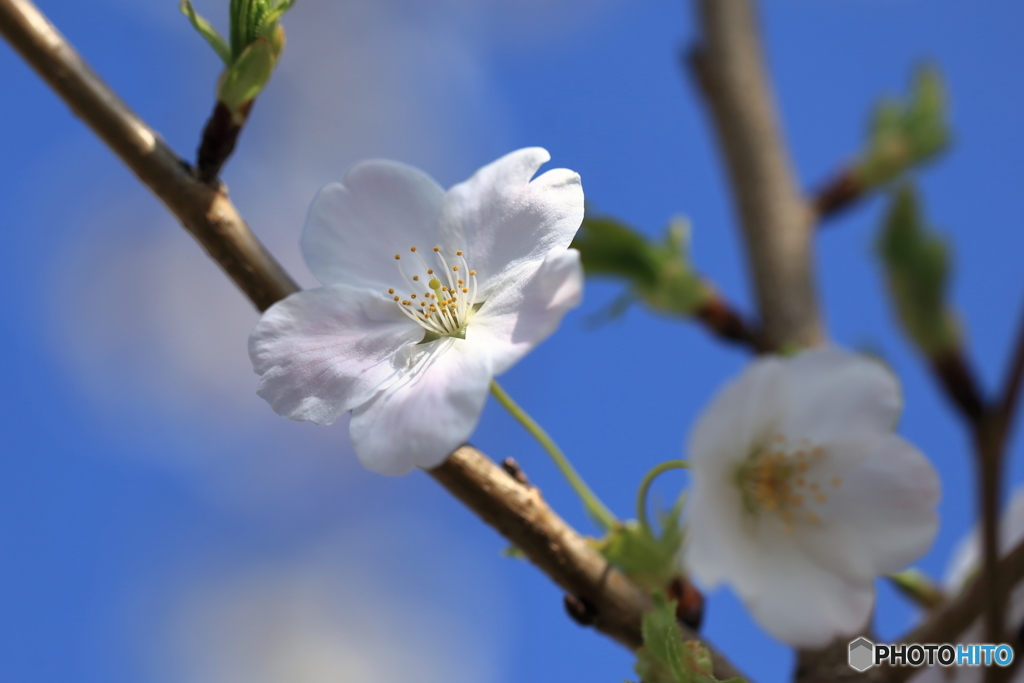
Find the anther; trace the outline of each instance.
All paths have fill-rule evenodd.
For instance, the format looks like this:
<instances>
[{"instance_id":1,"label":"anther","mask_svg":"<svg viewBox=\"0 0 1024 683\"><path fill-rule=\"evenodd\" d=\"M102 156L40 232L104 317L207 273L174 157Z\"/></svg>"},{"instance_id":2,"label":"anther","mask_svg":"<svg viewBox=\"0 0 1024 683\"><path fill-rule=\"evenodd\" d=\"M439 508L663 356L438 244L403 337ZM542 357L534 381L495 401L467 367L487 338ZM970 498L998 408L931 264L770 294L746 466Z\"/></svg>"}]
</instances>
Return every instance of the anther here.
<instances>
[{"instance_id":1,"label":"anther","mask_svg":"<svg viewBox=\"0 0 1024 683\"><path fill-rule=\"evenodd\" d=\"M440 251L440 249L438 246L434 246L436 247L433 247L433 251L436 253Z\"/></svg>"},{"instance_id":2,"label":"anther","mask_svg":"<svg viewBox=\"0 0 1024 683\"><path fill-rule=\"evenodd\" d=\"M474 276L477 274L475 270L470 270L469 273L469 275Z\"/></svg>"},{"instance_id":3,"label":"anther","mask_svg":"<svg viewBox=\"0 0 1024 683\"><path fill-rule=\"evenodd\" d=\"M396 295L395 297L394 295L394 301L398 302L399 300L400 302L400 297Z\"/></svg>"},{"instance_id":4,"label":"anther","mask_svg":"<svg viewBox=\"0 0 1024 683\"><path fill-rule=\"evenodd\" d=\"M393 288L389 288L388 290L388 294L394 294L395 290Z\"/></svg>"},{"instance_id":5,"label":"anther","mask_svg":"<svg viewBox=\"0 0 1024 683\"><path fill-rule=\"evenodd\" d=\"M468 294L469 290L468 288L464 287L463 287L462 291L464 294Z\"/></svg>"},{"instance_id":6,"label":"anther","mask_svg":"<svg viewBox=\"0 0 1024 683\"><path fill-rule=\"evenodd\" d=\"M432 269L428 269L427 272L428 275L432 275L434 274L434 270Z\"/></svg>"},{"instance_id":7,"label":"anther","mask_svg":"<svg viewBox=\"0 0 1024 683\"><path fill-rule=\"evenodd\" d=\"M401 258L402 257L398 254L395 254L394 258L396 259L394 260L400 260Z\"/></svg>"},{"instance_id":8,"label":"anther","mask_svg":"<svg viewBox=\"0 0 1024 683\"><path fill-rule=\"evenodd\" d=\"M463 254L464 253L460 250L461 251L456 251L456 255L458 256L462 256Z\"/></svg>"},{"instance_id":9,"label":"anther","mask_svg":"<svg viewBox=\"0 0 1024 683\"><path fill-rule=\"evenodd\" d=\"M834 487L839 487L841 484L841 478L837 476L831 480L831 485Z\"/></svg>"},{"instance_id":10,"label":"anther","mask_svg":"<svg viewBox=\"0 0 1024 683\"><path fill-rule=\"evenodd\" d=\"M458 271L459 269L460 268L456 265L457 266L453 266L452 269L454 271Z\"/></svg>"},{"instance_id":11,"label":"anther","mask_svg":"<svg viewBox=\"0 0 1024 683\"><path fill-rule=\"evenodd\" d=\"M416 246L412 246L410 249L411 252L415 252L417 251L417 247Z\"/></svg>"},{"instance_id":12,"label":"anther","mask_svg":"<svg viewBox=\"0 0 1024 683\"><path fill-rule=\"evenodd\" d=\"M412 280L414 281L418 281L419 279L418 275L414 275L413 277L412 275Z\"/></svg>"},{"instance_id":13,"label":"anther","mask_svg":"<svg viewBox=\"0 0 1024 683\"><path fill-rule=\"evenodd\" d=\"M824 493L819 493L814 496L817 503L824 503L827 501L827 497Z\"/></svg>"}]
</instances>

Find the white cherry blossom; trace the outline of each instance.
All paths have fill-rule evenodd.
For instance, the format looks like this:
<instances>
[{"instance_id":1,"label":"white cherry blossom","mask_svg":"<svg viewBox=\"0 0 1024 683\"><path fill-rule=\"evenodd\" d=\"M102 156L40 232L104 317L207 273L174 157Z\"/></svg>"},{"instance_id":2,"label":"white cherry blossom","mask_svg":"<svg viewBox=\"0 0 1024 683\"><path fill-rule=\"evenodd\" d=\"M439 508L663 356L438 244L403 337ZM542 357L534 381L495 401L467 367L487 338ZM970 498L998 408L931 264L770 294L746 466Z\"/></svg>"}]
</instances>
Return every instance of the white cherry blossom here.
<instances>
[{"instance_id":1,"label":"white cherry blossom","mask_svg":"<svg viewBox=\"0 0 1024 683\"><path fill-rule=\"evenodd\" d=\"M544 149L529 147L504 156L446 192L424 172L395 162L370 160L349 168L342 182L324 186L312 204L302 239L303 255L323 287L294 294L267 310L249 338L249 352L256 372L261 376L258 392L280 415L326 426L351 410L350 434L356 453L366 468L388 475L437 466L470 436L478 421L493 377L502 373L555 330L564 314L581 301L582 275L578 251L568 248L583 219L583 195L579 175L563 168L533 176L550 157Z\"/></svg>"},{"instance_id":2,"label":"white cherry blossom","mask_svg":"<svg viewBox=\"0 0 1024 683\"><path fill-rule=\"evenodd\" d=\"M933 467L917 449L893 432L903 403L896 378L879 362L831 348L806 351L792 358L767 357L758 360L718 395L697 423L689 444L693 481L687 505L687 541L683 559L698 580L709 589L723 583L731 584L759 624L777 639L799 647L821 647L837 637L853 634L866 624L874 600L874 577L902 568L928 550L937 528L938 477Z\"/></svg>"}]
</instances>

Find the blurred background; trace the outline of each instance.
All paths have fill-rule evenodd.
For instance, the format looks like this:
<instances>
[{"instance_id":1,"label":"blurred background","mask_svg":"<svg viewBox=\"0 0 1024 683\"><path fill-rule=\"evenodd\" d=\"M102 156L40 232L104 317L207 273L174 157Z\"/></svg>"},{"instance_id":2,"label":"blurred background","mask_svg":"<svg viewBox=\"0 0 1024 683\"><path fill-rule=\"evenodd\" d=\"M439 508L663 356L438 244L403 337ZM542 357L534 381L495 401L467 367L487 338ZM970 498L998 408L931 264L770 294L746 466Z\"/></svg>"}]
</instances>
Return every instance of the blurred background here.
<instances>
[{"instance_id":1,"label":"blurred background","mask_svg":"<svg viewBox=\"0 0 1024 683\"><path fill-rule=\"evenodd\" d=\"M0 679L23 682L327 683L617 681L632 675L630 653L564 616L560 592L530 564L501 557L503 541L421 472L393 480L363 471L347 444L347 423L321 428L280 419L258 396L245 342L258 314L176 222L6 46L0 46L0 289L7 292L0 331ZM300 0L283 21L289 40L279 69L256 106L224 178L242 215L303 286L316 286L297 249L305 212L316 190L358 159L383 156L421 167L448 187L507 151L532 144L547 147L555 165L579 171L591 206L659 236L673 214L691 218L695 265L748 312L751 300L734 215L707 119L677 56L695 35L690 6L679 0ZM950 152L920 173L927 213L956 249L953 291L974 360L989 388L1001 377L1024 302L1024 134L1024 5L1010 1L963 4L949 0L777 0L762 6L767 49L794 160L806 188L818 186L861 147L870 107L881 94L905 94L915 65L937 64L950 88L955 139ZM697 327L635 309L596 329L587 319L619 294L618 284L591 282L583 306L502 381L511 394L553 434L597 492L621 517L630 515L636 483L655 462L680 456L690 425L719 386L743 367L748 355L721 345ZM942 529L920 568L941 579L955 543L974 525L973 482L965 434L919 359L894 325L872 244L884 203L876 198L828 223L817 244L821 296L834 341L882 354L902 378L907 404L900 431L930 455L943 476ZM169 0L39 0L39 5L112 87L182 155L191 158L212 105L220 62ZM756 628L727 589L710 596L704 632L762 683L787 680L792 655ZM472 442L496 459L514 455L557 510L582 531L595 531L544 453L492 402ZM882 638L893 638L916 620L917 612L881 584L876 624ZM226 31L227 0L196 0L197 9ZM669 502L684 482L679 474L661 478L654 496ZM1024 476L1015 439L1007 491Z\"/></svg>"}]
</instances>

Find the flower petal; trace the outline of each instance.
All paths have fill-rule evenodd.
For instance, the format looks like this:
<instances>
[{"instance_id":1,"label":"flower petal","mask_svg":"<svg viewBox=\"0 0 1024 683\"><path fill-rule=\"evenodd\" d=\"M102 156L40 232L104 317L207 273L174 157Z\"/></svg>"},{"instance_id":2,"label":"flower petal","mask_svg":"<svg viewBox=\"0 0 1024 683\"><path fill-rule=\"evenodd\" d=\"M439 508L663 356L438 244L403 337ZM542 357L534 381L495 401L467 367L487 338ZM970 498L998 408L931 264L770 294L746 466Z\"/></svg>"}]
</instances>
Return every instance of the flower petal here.
<instances>
[{"instance_id":1,"label":"flower petal","mask_svg":"<svg viewBox=\"0 0 1024 683\"><path fill-rule=\"evenodd\" d=\"M291 419L324 425L333 423L345 412L368 400L382 383L395 372L391 361L398 348L422 339L423 330L401 314L393 303L369 291L337 285L295 293L267 310L250 335L249 352L255 371L261 378L257 393L271 404L276 412Z\"/></svg>"},{"instance_id":2,"label":"flower petal","mask_svg":"<svg viewBox=\"0 0 1024 683\"><path fill-rule=\"evenodd\" d=\"M822 495L827 495L827 502L814 510L822 522L798 527L796 535L804 552L829 570L853 580L867 581L878 575L899 570L926 553L937 531L938 519L935 510L939 497L939 478L933 466L915 447L896 435L888 435L877 441L870 454L851 470L843 472L833 486L827 479L823 482Z\"/></svg>"},{"instance_id":3,"label":"flower petal","mask_svg":"<svg viewBox=\"0 0 1024 683\"><path fill-rule=\"evenodd\" d=\"M566 169L553 169L530 182L539 167L551 158L545 149L528 148L513 152L482 168L466 181L451 188L446 195L441 220L442 241L449 249L465 249L468 264L477 271L482 294L487 294L494 283L500 281L508 271L526 262L542 260L549 252L568 248L582 221L584 211L583 194L579 175Z\"/></svg>"},{"instance_id":4,"label":"flower petal","mask_svg":"<svg viewBox=\"0 0 1024 683\"><path fill-rule=\"evenodd\" d=\"M732 470L750 455L752 449L774 429L782 415L784 362L776 358L756 359L738 379L734 380L721 391L701 416L690 439L688 451L694 466L695 477L700 477L705 472Z\"/></svg>"},{"instance_id":5,"label":"flower petal","mask_svg":"<svg viewBox=\"0 0 1024 683\"><path fill-rule=\"evenodd\" d=\"M848 353L835 348L822 348L806 351L787 361L786 384L789 406L786 419L780 428L788 437L807 439L819 445L834 441L863 439L865 435L892 432L902 409L902 396L897 379L882 363L861 355Z\"/></svg>"},{"instance_id":6,"label":"flower petal","mask_svg":"<svg viewBox=\"0 0 1024 683\"><path fill-rule=\"evenodd\" d=\"M418 467L429 469L442 463L453 450L464 443L475 428L487 396L492 376L489 355L478 346L459 339L447 338L402 350L407 366L401 377L353 411L350 433L356 453L366 468L382 474L399 475Z\"/></svg>"},{"instance_id":7,"label":"flower petal","mask_svg":"<svg viewBox=\"0 0 1024 683\"><path fill-rule=\"evenodd\" d=\"M396 162L375 160L356 164L347 171L342 182L329 184L320 190L311 207L302 237L302 251L311 271L324 285L341 283L383 291L393 287L405 289L404 281L396 270L395 253L408 259L410 246L426 249L435 246L438 240L437 220L444 198L444 190L430 177L417 169Z\"/></svg>"},{"instance_id":8,"label":"flower petal","mask_svg":"<svg viewBox=\"0 0 1024 683\"><path fill-rule=\"evenodd\" d=\"M744 514L740 497L733 487L719 488L695 486L687 506L690 510L687 530L686 563L700 583L709 589L725 581L731 585L763 628L781 641L800 647L816 647L827 643L837 636L854 633L866 622L873 602L872 581L851 581L820 566L795 545L794 537L776 516Z\"/></svg>"},{"instance_id":9,"label":"flower petal","mask_svg":"<svg viewBox=\"0 0 1024 683\"><path fill-rule=\"evenodd\" d=\"M868 621L874 601L874 581L853 582L817 565L789 543L780 542L767 547L754 568L757 583L749 585L736 584L735 588L754 617L766 631L781 641L799 648L821 648L839 636L850 636L862 629Z\"/></svg>"},{"instance_id":10,"label":"flower petal","mask_svg":"<svg viewBox=\"0 0 1024 683\"><path fill-rule=\"evenodd\" d=\"M541 264L527 263L508 275L508 279L493 294L473 318L467 333L467 340L485 345L490 351L495 376L502 374L533 348L556 330L566 312L580 303L583 289L583 274L578 250L553 251Z\"/></svg>"}]
</instances>

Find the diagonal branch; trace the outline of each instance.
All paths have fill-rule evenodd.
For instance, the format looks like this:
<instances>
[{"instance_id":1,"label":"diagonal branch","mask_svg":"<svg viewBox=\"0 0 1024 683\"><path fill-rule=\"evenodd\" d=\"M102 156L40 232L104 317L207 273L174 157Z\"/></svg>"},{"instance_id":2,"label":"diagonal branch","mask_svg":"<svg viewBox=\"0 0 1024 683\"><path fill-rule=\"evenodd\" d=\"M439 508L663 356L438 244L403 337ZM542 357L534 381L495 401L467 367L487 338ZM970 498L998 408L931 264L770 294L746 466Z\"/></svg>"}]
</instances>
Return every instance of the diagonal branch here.
<instances>
[{"instance_id":1,"label":"diagonal branch","mask_svg":"<svg viewBox=\"0 0 1024 683\"><path fill-rule=\"evenodd\" d=\"M29 0L0 0L0 34L6 39L65 102L162 202L261 311L299 288L252 233L224 192L199 182L188 165L100 79L46 17Z\"/></svg>"},{"instance_id":2,"label":"diagonal branch","mask_svg":"<svg viewBox=\"0 0 1024 683\"><path fill-rule=\"evenodd\" d=\"M690 54L690 65L709 108L725 160L745 237L759 307L768 343L778 348L794 343L805 347L821 343L823 334L814 282L811 227L813 213L800 194L783 139L769 77L766 70L752 0L696 0L702 35Z\"/></svg>"},{"instance_id":3,"label":"diagonal branch","mask_svg":"<svg viewBox=\"0 0 1024 683\"><path fill-rule=\"evenodd\" d=\"M643 643L640 628L643 612L651 607L651 599L618 571L583 537L558 516L545 502L536 488L524 483L500 468L474 448L465 445L455 451L446 462L429 473L456 497L509 540L538 567L570 595L593 608L590 624L633 650ZM742 676L725 657L712 648L715 676L720 679ZM697 634L680 623L686 639L697 639Z\"/></svg>"},{"instance_id":4,"label":"diagonal branch","mask_svg":"<svg viewBox=\"0 0 1024 683\"><path fill-rule=\"evenodd\" d=\"M977 621L983 610L986 588L986 577L979 572L961 591L956 597L940 608L923 624L903 637L901 643L950 643L957 642L962 633ZM1021 542L998 562L999 572L1005 586L1014 586L1024 578L1024 542ZM902 683L916 673L916 669L909 667L890 667L883 670L885 683Z\"/></svg>"},{"instance_id":5,"label":"diagonal branch","mask_svg":"<svg viewBox=\"0 0 1024 683\"><path fill-rule=\"evenodd\" d=\"M261 311L299 288L251 232L225 193L198 182L190 168L93 72L72 47L29 0L0 0L0 32L76 113L160 199ZM593 625L630 649L641 645L641 616L650 604L649 598L602 557L581 535L564 522L532 488L519 482L468 445L455 451L446 462L429 474L521 550L562 589L594 606ZM725 679L740 675L722 655L712 650L717 677ZM693 631L683 630L688 638L697 638Z\"/></svg>"}]
</instances>

